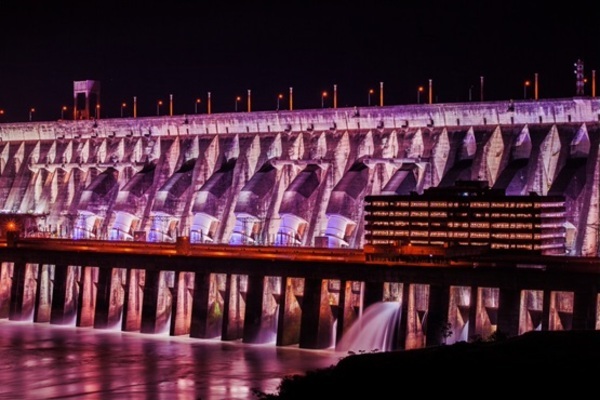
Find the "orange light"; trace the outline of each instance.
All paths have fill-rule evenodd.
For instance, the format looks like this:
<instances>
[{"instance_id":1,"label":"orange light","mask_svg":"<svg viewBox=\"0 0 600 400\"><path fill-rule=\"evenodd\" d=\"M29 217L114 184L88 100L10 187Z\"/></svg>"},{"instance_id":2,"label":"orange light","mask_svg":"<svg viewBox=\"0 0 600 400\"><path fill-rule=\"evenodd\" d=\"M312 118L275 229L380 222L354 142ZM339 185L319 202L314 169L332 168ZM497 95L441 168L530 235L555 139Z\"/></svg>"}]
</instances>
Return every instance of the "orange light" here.
<instances>
[{"instance_id":1,"label":"orange light","mask_svg":"<svg viewBox=\"0 0 600 400\"><path fill-rule=\"evenodd\" d=\"M6 225L6 230L9 231L13 232L18 230L17 225L15 221L8 221Z\"/></svg>"}]
</instances>

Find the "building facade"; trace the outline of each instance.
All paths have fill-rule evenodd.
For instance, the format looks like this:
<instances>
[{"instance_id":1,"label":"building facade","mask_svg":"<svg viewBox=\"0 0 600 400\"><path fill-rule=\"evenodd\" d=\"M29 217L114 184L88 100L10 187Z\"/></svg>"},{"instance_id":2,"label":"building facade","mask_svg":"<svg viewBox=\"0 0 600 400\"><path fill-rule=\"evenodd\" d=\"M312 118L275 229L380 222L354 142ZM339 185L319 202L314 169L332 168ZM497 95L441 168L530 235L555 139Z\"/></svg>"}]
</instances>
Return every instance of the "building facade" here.
<instances>
[{"instance_id":1,"label":"building facade","mask_svg":"<svg viewBox=\"0 0 600 400\"><path fill-rule=\"evenodd\" d=\"M480 249L535 252L539 254L565 254L566 234L566 212L564 196L541 196L534 193L522 196L506 195L503 190L489 188L486 181L457 181L454 186L445 188L433 187L427 189L421 194L414 192L407 195L378 195L365 197L365 240L371 250L407 245L412 246L434 246L446 248L471 247Z\"/></svg>"}]
</instances>

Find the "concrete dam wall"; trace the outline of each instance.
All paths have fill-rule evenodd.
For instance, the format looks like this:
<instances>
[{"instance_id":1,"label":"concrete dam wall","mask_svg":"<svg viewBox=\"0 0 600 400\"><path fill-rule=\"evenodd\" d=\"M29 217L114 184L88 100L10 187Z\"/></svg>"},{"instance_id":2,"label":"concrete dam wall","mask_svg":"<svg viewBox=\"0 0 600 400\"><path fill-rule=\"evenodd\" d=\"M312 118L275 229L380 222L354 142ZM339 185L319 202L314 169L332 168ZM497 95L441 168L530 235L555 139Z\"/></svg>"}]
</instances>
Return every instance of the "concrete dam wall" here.
<instances>
[{"instance_id":1,"label":"concrete dam wall","mask_svg":"<svg viewBox=\"0 0 600 400\"><path fill-rule=\"evenodd\" d=\"M189 236L190 242L342 247L360 248L364 245L363 215L366 194L406 194L433 186L451 186L458 180L483 180L511 195L558 194L566 196L568 216L567 243L569 254L596 256L598 251L599 209L600 100L585 97L554 100L468 103L185 115L176 116L0 124L0 213L19 213L32 215L37 223L23 235L120 240L175 241L177 236Z\"/></svg>"}]
</instances>

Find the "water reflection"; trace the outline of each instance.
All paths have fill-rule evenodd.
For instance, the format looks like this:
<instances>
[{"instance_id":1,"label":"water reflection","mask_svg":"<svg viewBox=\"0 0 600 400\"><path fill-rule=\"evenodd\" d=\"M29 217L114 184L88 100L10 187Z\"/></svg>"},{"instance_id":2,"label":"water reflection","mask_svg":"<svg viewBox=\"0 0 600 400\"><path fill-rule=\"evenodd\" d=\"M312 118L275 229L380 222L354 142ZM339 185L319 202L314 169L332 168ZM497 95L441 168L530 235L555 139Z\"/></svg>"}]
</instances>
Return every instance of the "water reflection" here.
<instances>
[{"instance_id":1,"label":"water reflection","mask_svg":"<svg viewBox=\"0 0 600 400\"><path fill-rule=\"evenodd\" d=\"M254 399L252 388L273 394L284 376L335 364L343 355L332 350L307 350L294 347L277 347L273 345L253 345L231 342L125 332L2 320L0 324L0 352L2 359L0 366L0 398L44 399L55 398L99 399Z\"/></svg>"}]
</instances>

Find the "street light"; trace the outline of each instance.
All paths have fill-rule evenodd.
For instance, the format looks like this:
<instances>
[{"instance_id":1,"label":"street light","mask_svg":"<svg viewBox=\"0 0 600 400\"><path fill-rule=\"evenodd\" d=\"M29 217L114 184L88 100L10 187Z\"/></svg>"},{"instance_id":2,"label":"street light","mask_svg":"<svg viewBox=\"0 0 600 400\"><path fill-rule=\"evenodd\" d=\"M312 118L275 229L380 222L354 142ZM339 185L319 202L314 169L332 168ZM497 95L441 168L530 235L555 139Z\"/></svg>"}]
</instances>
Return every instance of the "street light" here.
<instances>
[{"instance_id":1,"label":"street light","mask_svg":"<svg viewBox=\"0 0 600 400\"><path fill-rule=\"evenodd\" d=\"M29 113L29 121L32 121L33 115L34 111L35 113L35 108L30 108Z\"/></svg>"},{"instance_id":2,"label":"street light","mask_svg":"<svg viewBox=\"0 0 600 400\"><path fill-rule=\"evenodd\" d=\"M371 106L371 98L374 92L374 90L373 89L369 89L368 94L368 106Z\"/></svg>"},{"instance_id":3,"label":"street light","mask_svg":"<svg viewBox=\"0 0 600 400\"><path fill-rule=\"evenodd\" d=\"M157 105L157 116L161 115L160 114L160 107L161 107L163 103L162 100L158 100Z\"/></svg>"},{"instance_id":4,"label":"street light","mask_svg":"<svg viewBox=\"0 0 600 400\"><path fill-rule=\"evenodd\" d=\"M417 104L420 104L420 96L423 91L424 91L424 87L423 86L419 86L417 90Z\"/></svg>"},{"instance_id":5,"label":"street light","mask_svg":"<svg viewBox=\"0 0 600 400\"><path fill-rule=\"evenodd\" d=\"M64 118L64 113L67 109L67 107L66 106L62 106L61 111L61 120L65 119Z\"/></svg>"},{"instance_id":6,"label":"street light","mask_svg":"<svg viewBox=\"0 0 600 400\"><path fill-rule=\"evenodd\" d=\"M524 83L524 97L522 98L526 99L527 97L527 89L530 85L532 83L528 80L527 79Z\"/></svg>"},{"instance_id":7,"label":"street light","mask_svg":"<svg viewBox=\"0 0 600 400\"><path fill-rule=\"evenodd\" d=\"M324 101L328 94L326 91L323 91L321 97L321 107L324 108Z\"/></svg>"},{"instance_id":8,"label":"street light","mask_svg":"<svg viewBox=\"0 0 600 400\"><path fill-rule=\"evenodd\" d=\"M125 109L127 105L124 101L121 105L120 111L121 117L122 119L124 115L124 109Z\"/></svg>"},{"instance_id":9,"label":"street light","mask_svg":"<svg viewBox=\"0 0 600 400\"><path fill-rule=\"evenodd\" d=\"M100 104L97 104L95 108L95 119L99 119L100 115Z\"/></svg>"},{"instance_id":10,"label":"street light","mask_svg":"<svg viewBox=\"0 0 600 400\"><path fill-rule=\"evenodd\" d=\"M241 97L239 96L238 95L235 99L235 112L239 111L238 110L238 104L241 100Z\"/></svg>"},{"instance_id":11,"label":"street light","mask_svg":"<svg viewBox=\"0 0 600 400\"><path fill-rule=\"evenodd\" d=\"M195 114L199 113L198 112L198 106L201 102L201 99L199 98L198 97L195 101Z\"/></svg>"},{"instance_id":12,"label":"street light","mask_svg":"<svg viewBox=\"0 0 600 400\"><path fill-rule=\"evenodd\" d=\"M5 112L3 109L0 109L0 117L4 117L3 116Z\"/></svg>"},{"instance_id":13,"label":"street light","mask_svg":"<svg viewBox=\"0 0 600 400\"><path fill-rule=\"evenodd\" d=\"M277 105L276 110L279 111L280 107L280 100L284 99L283 98L283 94L278 94L277 99Z\"/></svg>"}]
</instances>

